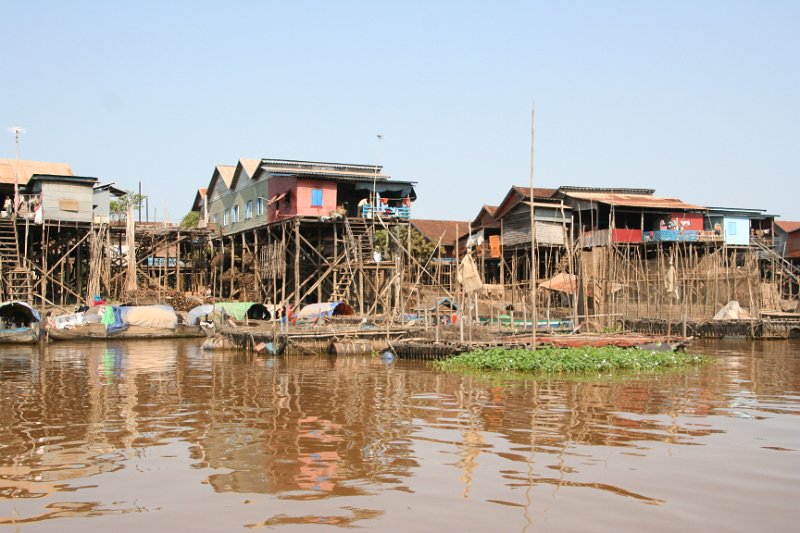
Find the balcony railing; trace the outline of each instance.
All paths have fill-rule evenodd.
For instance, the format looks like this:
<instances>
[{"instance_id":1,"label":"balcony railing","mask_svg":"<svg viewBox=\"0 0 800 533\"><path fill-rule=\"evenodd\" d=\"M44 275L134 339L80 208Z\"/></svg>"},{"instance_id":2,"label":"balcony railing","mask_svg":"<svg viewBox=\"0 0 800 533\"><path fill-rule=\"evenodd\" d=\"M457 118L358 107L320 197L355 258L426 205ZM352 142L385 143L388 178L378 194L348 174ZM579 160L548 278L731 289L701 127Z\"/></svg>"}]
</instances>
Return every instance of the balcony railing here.
<instances>
[{"instance_id":1,"label":"balcony railing","mask_svg":"<svg viewBox=\"0 0 800 533\"><path fill-rule=\"evenodd\" d=\"M364 218L373 218L373 216L383 218L408 219L410 218L410 207L404 207L380 206L378 207L367 204L362 206L361 215Z\"/></svg>"},{"instance_id":2,"label":"balcony railing","mask_svg":"<svg viewBox=\"0 0 800 533\"><path fill-rule=\"evenodd\" d=\"M699 239L699 230L685 230L667 229L665 230L656 230L643 232L643 241L662 242L697 242Z\"/></svg>"}]
</instances>

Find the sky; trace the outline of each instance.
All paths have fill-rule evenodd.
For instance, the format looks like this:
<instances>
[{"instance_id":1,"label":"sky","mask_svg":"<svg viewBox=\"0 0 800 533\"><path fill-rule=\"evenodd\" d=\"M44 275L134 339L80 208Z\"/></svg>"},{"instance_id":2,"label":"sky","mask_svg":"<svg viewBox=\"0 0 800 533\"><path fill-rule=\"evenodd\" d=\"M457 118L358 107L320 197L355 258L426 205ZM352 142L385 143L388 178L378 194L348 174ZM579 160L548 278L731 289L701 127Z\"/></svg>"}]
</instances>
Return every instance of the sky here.
<instances>
[{"instance_id":1,"label":"sky","mask_svg":"<svg viewBox=\"0 0 800 533\"><path fill-rule=\"evenodd\" d=\"M7 127L21 125L20 158L69 163L76 175L92 176L146 194L151 218L178 220L190 210L197 188L206 187L217 164L235 164L239 158L271 158L383 165L386 175L417 182L413 218L472 220L484 204L497 205L513 185L528 186L531 166L531 109L535 104L534 181L536 186L638 187L700 205L762 209L788 220L800 220L800 1L676 1L502 2L439 1L111 2L4 0L0 2L3 42L0 105L0 157L15 158L15 141Z\"/></svg>"}]
</instances>

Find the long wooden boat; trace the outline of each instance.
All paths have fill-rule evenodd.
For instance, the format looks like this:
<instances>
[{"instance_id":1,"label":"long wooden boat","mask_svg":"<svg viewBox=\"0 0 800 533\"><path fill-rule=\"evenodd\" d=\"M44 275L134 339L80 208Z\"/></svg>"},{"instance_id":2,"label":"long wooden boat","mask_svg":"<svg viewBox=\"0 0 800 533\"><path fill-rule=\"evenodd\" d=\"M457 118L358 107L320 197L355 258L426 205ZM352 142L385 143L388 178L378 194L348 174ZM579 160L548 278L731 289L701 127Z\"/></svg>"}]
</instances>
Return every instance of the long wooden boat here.
<instances>
[{"instance_id":1,"label":"long wooden boat","mask_svg":"<svg viewBox=\"0 0 800 533\"><path fill-rule=\"evenodd\" d=\"M537 335L536 347L574 348L615 346L625 348L637 348L654 351L678 351L683 349L691 342L691 338L658 336L619 334L601 335L581 334L577 335ZM447 341L437 342L431 339L419 338L395 340L387 342L387 348L397 357L403 359L443 359L473 350L493 348L530 348L533 344L530 334L522 336L512 336L488 342L471 342Z\"/></svg>"},{"instance_id":2,"label":"long wooden boat","mask_svg":"<svg viewBox=\"0 0 800 533\"><path fill-rule=\"evenodd\" d=\"M189 326L180 324L173 328L154 328L142 326L129 326L121 331L107 332L105 326L99 323L88 323L61 329L49 329L47 334L51 340L96 340L119 339L146 339L169 338L185 338L206 337L205 333L200 326Z\"/></svg>"}]
</instances>

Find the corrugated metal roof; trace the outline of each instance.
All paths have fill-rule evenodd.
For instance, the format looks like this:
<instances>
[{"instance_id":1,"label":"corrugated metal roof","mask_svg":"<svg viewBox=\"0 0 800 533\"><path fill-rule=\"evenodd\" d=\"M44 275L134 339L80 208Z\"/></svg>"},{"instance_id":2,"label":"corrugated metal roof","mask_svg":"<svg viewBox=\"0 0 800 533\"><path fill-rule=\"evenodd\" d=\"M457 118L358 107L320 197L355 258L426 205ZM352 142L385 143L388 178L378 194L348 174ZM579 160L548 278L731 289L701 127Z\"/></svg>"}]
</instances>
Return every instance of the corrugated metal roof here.
<instances>
[{"instance_id":1,"label":"corrugated metal roof","mask_svg":"<svg viewBox=\"0 0 800 533\"><path fill-rule=\"evenodd\" d=\"M784 232L789 233L800 230L800 221L775 221L775 224L783 230Z\"/></svg>"},{"instance_id":2,"label":"corrugated metal roof","mask_svg":"<svg viewBox=\"0 0 800 533\"><path fill-rule=\"evenodd\" d=\"M69 165L65 163L55 163L24 160L8 159L0 159L0 183L15 184L15 175L18 176L18 183L21 185L27 184L33 174L67 176L72 176L73 173Z\"/></svg>"},{"instance_id":3,"label":"corrugated metal roof","mask_svg":"<svg viewBox=\"0 0 800 533\"><path fill-rule=\"evenodd\" d=\"M327 168L305 168L273 167L267 166L267 169L274 174L300 175L309 176L316 176L334 178L348 178L354 180L372 181L374 179L378 182L386 182L391 176L379 173L378 174L367 172L357 172Z\"/></svg>"},{"instance_id":4,"label":"corrugated metal roof","mask_svg":"<svg viewBox=\"0 0 800 533\"><path fill-rule=\"evenodd\" d=\"M441 244L447 246L454 245L460 233L469 228L469 222L464 221L431 220L425 219L412 219L410 222L415 228L427 238L434 243L438 242L440 237L442 237Z\"/></svg>"},{"instance_id":5,"label":"corrugated metal roof","mask_svg":"<svg viewBox=\"0 0 800 533\"><path fill-rule=\"evenodd\" d=\"M300 168L304 167L311 168L322 168L346 170L352 172L364 172L373 173L378 171L379 175L383 168L381 165L368 165L362 164L340 163L322 162L299 160L265 159L261 159L261 163L268 167L289 167Z\"/></svg>"},{"instance_id":6,"label":"corrugated metal roof","mask_svg":"<svg viewBox=\"0 0 800 533\"><path fill-rule=\"evenodd\" d=\"M562 193L578 192L601 193L648 195L654 195L655 189L637 188L613 187L596 187L574 186L566 185L559 187L558 191Z\"/></svg>"},{"instance_id":7,"label":"corrugated metal roof","mask_svg":"<svg viewBox=\"0 0 800 533\"><path fill-rule=\"evenodd\" d=\"M658 209L693 210L705 210L708 209L702 206L685 203L678 199L662 198L644 194L595 193L587 192L568 192L567 195L572 198L591 201L616 206L647 208Z\"/></svg>"},{"instance_id":8,"label":"corrugated metal roof","mask_svg":"<svg viewBox=\"0 0 800 533\"><path fill-rule=\"evenodd\" d=\"M546 188L534 187L534 198L549 198L553 197L557 190L552 188ZM524 196L531 197L531 188L527 187L513 186L512 188L517 191Z\"/></svg>"}]
</instances>

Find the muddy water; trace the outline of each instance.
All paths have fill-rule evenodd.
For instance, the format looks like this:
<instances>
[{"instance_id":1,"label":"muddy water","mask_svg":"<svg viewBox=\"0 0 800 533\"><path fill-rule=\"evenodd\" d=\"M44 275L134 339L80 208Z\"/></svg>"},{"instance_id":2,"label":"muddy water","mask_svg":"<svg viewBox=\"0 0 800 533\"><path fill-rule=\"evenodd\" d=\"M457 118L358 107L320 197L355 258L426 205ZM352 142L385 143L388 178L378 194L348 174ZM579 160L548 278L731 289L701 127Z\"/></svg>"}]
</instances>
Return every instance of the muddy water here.
<instances>
[{"instance_id":1,"label":"muddy water","mask_svg":"<svg viewBox=\"0 0 800 533\"><path fill-rule=\"evenodd\" d=\"M202 353L197 342L144 341L114 344L54 344L41 350L5 346L0 349L0 524L22 531L226 531L246 529L307 529L321 525L391 531L685 531L796 531L800 492L800 343L734 341L697 344L692 349L714 355L714 364L685 371L638 376L526 380L445 374L423 363L385 362L377 358L292 357L272 359Z\"/></svg>"}]
</instances>

